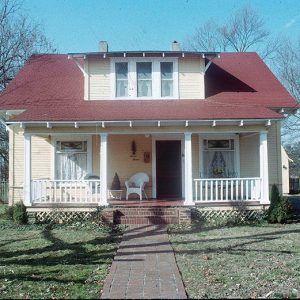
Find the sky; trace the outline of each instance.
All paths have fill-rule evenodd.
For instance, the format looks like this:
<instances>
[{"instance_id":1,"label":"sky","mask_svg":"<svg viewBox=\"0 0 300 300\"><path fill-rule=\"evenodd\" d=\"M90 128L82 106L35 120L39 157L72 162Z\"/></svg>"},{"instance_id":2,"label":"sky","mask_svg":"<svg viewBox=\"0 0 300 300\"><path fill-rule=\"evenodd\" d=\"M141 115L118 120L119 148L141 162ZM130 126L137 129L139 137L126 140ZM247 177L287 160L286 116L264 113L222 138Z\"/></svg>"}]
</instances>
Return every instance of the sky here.
<instances>
[{"instance_id":1,"label":"sky","mask_svg":"<svg viewBox=\"0 0 300 300\"><path fill-rule=\"evenodd\" d=\"M243 5L250 5L265 21L266 28L275 35L284 35L294 39L300 39L300 0L204 0L92 0L23 0L23 11L32 18L34 22L41 24L47 37L53 44L59 53L93 52L98 51L98 45L100 40L108 41L109 51L156 50L170 50L171 42L175 40L183 44L189 35L192 35L196 28L212 17L219 23L225 22L231 14Z\"/></svg>"}]
</instances>

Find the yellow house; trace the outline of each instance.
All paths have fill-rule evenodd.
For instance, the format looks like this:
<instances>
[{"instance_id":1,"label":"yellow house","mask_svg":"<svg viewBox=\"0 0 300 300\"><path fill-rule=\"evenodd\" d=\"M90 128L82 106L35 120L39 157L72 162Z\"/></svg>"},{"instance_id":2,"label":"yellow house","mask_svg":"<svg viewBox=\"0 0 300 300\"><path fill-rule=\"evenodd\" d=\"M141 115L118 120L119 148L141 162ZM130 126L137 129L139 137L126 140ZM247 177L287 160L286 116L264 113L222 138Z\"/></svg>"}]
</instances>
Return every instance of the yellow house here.
<instances>
[{"instance_id":1,"label":"yellow house","mask_svg":"<svg viewBox=\"0 0 300 300\"><path fill-rule=\"evenodd\" d=\"M293 113L298 107L296 102L276 78L256 53L211 53L181 51L178 42L172 43L170 51L108 51L107 42L100 42L99 52L83 53L33 55L0 96L0 108L9 130L10 156L9 165L10 204L21 201L28 207L60 207L79 208L110 205L125 198L126 190L125 182L134 174L142 172L150 176L144 190L149 199L139 203L154 203L158 200L185 206L206 205L231 205L240 201L251 204L265 205L269 204L269 188L273 183L281 187L282 179L280 129L283 114ZM111 191L111 185L116 172L121 182L120 192Z\"/></svg>"}]
</instances>

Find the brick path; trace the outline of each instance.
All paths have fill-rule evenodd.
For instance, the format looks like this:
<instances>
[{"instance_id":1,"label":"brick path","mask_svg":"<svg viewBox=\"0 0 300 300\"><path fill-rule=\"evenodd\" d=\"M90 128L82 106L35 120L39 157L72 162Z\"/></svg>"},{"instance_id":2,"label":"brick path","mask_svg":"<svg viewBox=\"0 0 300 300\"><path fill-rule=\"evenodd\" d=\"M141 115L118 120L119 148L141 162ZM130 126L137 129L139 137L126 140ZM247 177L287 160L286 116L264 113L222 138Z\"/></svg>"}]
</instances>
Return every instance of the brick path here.
<instances>
[{"instance_id":1,"label":"brick path","mask_svg":"<svg viewBox=\"0 0 300 300\"><path fill-rule=\"evenodd\" d=\"M168 239L165 226L161 225L142 225L129 228L125 233L122 241L115 257L109 273L105 281L101 298L105 299L185 299L187 298L180 274L177 267L173 251Z\"/></svg>"}]
</instances>

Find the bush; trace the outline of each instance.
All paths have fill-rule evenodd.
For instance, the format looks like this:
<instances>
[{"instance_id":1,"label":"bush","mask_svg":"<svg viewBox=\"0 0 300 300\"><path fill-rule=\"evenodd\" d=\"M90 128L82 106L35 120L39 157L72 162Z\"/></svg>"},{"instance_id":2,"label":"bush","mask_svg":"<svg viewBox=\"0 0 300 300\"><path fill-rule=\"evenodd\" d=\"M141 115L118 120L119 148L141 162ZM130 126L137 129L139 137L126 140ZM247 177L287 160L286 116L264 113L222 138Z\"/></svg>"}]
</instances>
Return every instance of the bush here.
<instances>
[{"instance_id":1,"label":"bush","mask_svg":"<svg viewBox=\"0 0 300 300\"><path fill-rule=\"evenodd\" d=\"M26 210L26 208L23 203L19 202L13 206L13 219L15 223L20 224L27 224L28 222L28 216Z\"/></svg>"},{"instance_id":2,"label":"bush","mask_svg":"<svg viewBox=\"0 0 300 300\"><path fill-rule=\"evenodd\" d=\"M267 219L269 223L286 223L289 218L290 214L290 206L288 202L287 198L283 198L279 193L278 187L274 184L272 187L271 193L270 206L267 213Z\"/></svg>"},{"instance_id":3,"label":"bush","mask_svg":"<svg viewBox=\"0 0 300 300\"><path fill-rule=\"evenodd\" d=\"M6 218L6 219L13 220L14 208L13 206L9 206L5 208L5 210L4 214Z\"/></svg>"}]
</instances>

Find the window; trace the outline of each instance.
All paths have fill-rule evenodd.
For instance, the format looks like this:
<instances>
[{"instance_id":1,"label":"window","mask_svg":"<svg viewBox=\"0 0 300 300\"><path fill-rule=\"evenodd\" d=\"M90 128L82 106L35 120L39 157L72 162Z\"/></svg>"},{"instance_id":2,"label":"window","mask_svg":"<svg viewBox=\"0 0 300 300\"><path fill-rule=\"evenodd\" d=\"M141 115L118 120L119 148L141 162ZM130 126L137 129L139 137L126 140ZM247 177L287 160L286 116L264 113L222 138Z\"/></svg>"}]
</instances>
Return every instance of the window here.
<instances>
[{"instance_id":1,"label":"window","mask_svg":"<svg viewBox=\"0 0 300 300\"><path fill-rule=\"evenodd\" d=\"M56 148L56 179L65 180L78 180L83 179L87 172L87 141L56 141Z\"/></svg>"},{"instance_id":2,"label":"window","mask_svg":"<svg viewBox=\"0 0 300 300\"><path fill-rule=\"evenodd\" d=\"M139 62L136 64L137 76L137 96L140 97L151 97L152 95L152 63L150 62Z\"/></svg>"},{"instance_id":3,"label":"window","mask_svg":"<svg viewBox=\"0 0 300 300\"><path fill-rule=\"evenodd\" d=\"M204 140L203 162L204 178L227 178L236 177L235 167L234 144L234 139L227 139L225 140Z\"/></svg>"},{"instance_id":4,"label":"window","mask_svg":"<svg viewBox=\"0 0 300 300\"><path fill-rule=\"evenodd\" d=\"M172 97L173 95L173 63L171 62L162 62L160 63L161 77L161 97Z\"/></svg>"},{"instance_id":5,"label":"window","mask_svg":"<svg viewBox=\"0 0 300 300\"><path fill-rule=\"evenodd\" d=\"M116 79L116 97L127 97L128 95L128 63L124 62L120 63L116 63L115 67Z\"/></svg>"},{"instance_id":6,"label":"window","mask_svg":"<svg viewBox=\"0 0 300 300\"><path fill-rule=\"evenodd\" d=\"M148 98L153 99L178 98L178 58L159 58L161 57L137 58L134 57L130 58L127 57L123 58L111 58L111 97L117 99L139 99Z\"/></svg>"}]
</instances>

